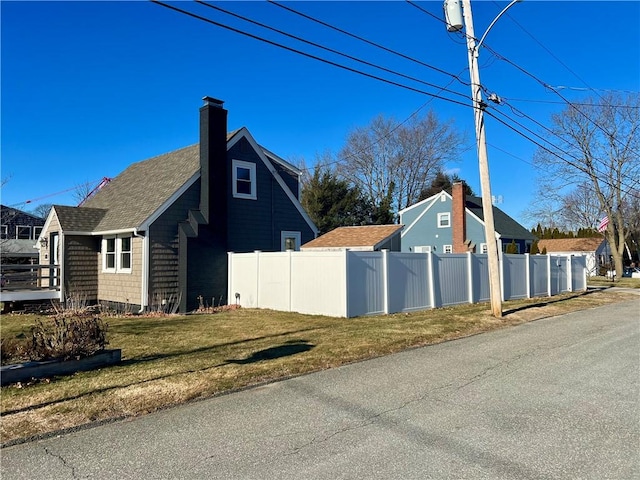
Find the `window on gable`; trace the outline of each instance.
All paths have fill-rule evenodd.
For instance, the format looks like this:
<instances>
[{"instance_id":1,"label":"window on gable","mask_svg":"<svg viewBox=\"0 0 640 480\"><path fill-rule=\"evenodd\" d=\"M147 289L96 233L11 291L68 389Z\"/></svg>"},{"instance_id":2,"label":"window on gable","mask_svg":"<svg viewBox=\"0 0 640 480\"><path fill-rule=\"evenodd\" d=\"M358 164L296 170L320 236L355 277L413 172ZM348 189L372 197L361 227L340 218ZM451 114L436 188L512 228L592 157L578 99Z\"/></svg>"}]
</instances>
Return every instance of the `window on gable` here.
<instances>
[{"instance_id":1,"label":"window on gable","mask_svg":"<svg viewBox=\"0 0 640 480\"><path fill-rule=\"evenodd\" d=\"M0 233L0 237L3 239L7 239L8 237L8 226L6 225L2 225L1 228Z\"/></svg>"},{"instance_id":2,"label":"window on gable","mask_svg":"<svg viewBox=\"0 0 640 480\"><path fill-rule=\"evenodd\" d=\"M450 212L446 212L442 213L438 213L437 216L437 222L438 228L446 228L450 227Z\"/></svg>"},{"instance_id":3,"label":"window on gable","mask_svg":"<svg viewBox=\"0 0 640 480\"><path fill-rule=\"evenodd\" d=\"M253 199L257 199L256 188L256 164L239 160L233 160L232 164L233 172L233 198Z\"/></svg>"},{"instance_id":4,"label":"window on gable","mask_svg":"<svg viewBox=\"0 0 640 480\"><path fill-rule=\"evenodd\" d=\"M28 240L31 239L31 226L22 226L18 225L17 227L16 225L16 238L19 239L24 239Z\"/></svg>"},{"instance_id":5,"label":"window on gable","mask_svg":"<svg viewBox=\"0 0 640 480\"><path fill-rule=\"evenodd\" d=\"M131 273L132 263L132 238L129 234L124 236L116 236L106 237L102 239L103 272L110 273Z\"/></svg>"}]
</instances>

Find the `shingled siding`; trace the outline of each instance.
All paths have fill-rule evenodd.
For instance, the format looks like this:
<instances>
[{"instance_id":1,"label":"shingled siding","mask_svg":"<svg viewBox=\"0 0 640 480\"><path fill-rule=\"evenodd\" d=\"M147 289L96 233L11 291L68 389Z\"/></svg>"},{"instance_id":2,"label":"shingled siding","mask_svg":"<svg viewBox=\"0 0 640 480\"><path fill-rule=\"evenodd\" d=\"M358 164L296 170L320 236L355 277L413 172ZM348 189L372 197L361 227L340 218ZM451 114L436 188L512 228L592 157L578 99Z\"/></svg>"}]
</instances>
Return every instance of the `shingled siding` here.
<instances>
[{"instance_id":1,"label":"shingled siding","mask_svg":"<svg viewBox=\"0 0 640 480\"><path fill-rule=\"evenodd\" d=\"M207 307L227 304L227 270L228 264L227 253L219 232L214 232L207 226L202 226L199 231L198 238L187 238L188 243L186 263L188 274L186 280L187 287L186 292L187 296L184 303L188 312L196 309L201 305Z\"/></svg>"},{"instance_id":2,"label":"shingled siding","mask_svg":"<svg viewBox=\"0 0 640 480\"><path fill-rule=\"evenodd\" d=\"M187 219L189 209L198 209L200 194L200 181L198 180L152 224L149 230L150 239L149 302L150 307L156 302L176 300L181 293L179 287L179 247L178 224Z\"/></svg>"},{"instance_id":3,"label":"shingled siding","mask_svg":"<svg viewBox=\"0 0 640 480\"><path fill-rule=\"evenodd\" d=\"M250 162L256 164L257 200L253 200L233 198L232 192L231 175L228 180L228 250L236 252L251 252L256 250L269 251L280 251L281 231L302 231L302 244L314 238L313 232L254 150L243 144L247 141L241 140L229 151L230 158Z\"/></svg>"},{"instance_id":4,"label":"shingled siding","mask_svg":"<svg viewBox=\"0 0 640 480\"><path fill-rule=\"evenodd\" d=\"M65 236L65 261L64 270L65 296L75 301L86 301L90 303L95 303L98 299L98 279L99 259L100 241L98 238L89 236Z\"/></svg>"},{"instance_id":5,"label":"shingled siding","mask_svg":"<svg viewBox=\"0 0 640 480\"><path fill-rule=\"evenodd\" d=\"M98 301L111 302L139 307L141 302L142 276L142 258L143 242L141 238L133 236L132 241L132 266L131 273L106 273L102 272L102 260L101 255L98 255Z\"/></svg>"}]
</instances>

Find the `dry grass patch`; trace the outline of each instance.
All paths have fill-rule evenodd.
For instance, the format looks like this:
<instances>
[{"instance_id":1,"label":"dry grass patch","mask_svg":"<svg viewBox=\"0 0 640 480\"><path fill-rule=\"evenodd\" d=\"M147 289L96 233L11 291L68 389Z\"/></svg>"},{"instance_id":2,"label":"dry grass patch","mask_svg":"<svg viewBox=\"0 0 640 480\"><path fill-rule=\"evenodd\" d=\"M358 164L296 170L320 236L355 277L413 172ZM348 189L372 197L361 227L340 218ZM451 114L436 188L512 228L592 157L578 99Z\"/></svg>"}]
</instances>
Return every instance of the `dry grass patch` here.
<instances>
[{"instance_id":1,"label":"dry grass patch","mask_svg":"<svg viewBox=\"0 0 640 480\"><path fill-rule=\"evenodd\" d=\"M0 430L3 444L97 421L145 414L166 407L273 380L325 369L414 347L431 344L571 311L589 308L629 298L619 293L605 291L586 294L570 294L557 297L507 302L504 306L505 316L501 319L492 318L487 304L461 306L403 314L347 319L260 310L237 310L210 315L108 318L110 348L122 348L123 362L117 366L24 385L2 387ZM32 316L2 316L1 335L15 335L29 328L37 318Z\"/></svg>"}]
</instances>

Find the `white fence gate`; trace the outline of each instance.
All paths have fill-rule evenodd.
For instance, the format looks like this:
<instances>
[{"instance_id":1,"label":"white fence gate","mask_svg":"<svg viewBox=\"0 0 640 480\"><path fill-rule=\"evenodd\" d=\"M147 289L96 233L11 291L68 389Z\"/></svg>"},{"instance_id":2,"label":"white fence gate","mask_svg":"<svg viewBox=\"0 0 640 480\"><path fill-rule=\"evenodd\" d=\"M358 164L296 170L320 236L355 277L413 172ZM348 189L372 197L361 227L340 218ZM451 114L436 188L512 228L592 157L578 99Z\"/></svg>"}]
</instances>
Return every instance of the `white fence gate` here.
<instances>
[{"instance_id":1,"label":"white fence gate","mask_svg":"<svg viewBox=\"0 0 640 480\"><path fill-rule=\"evenodd\" d=\"M343 317L413 311L466 303L474 303L490 301L487 254L452 254L345 251L323 252L280 252L228 253L228 296L230 303L234 302L246 308L260 308ZM584 256L516 255L503 254L500 261L501 273L502 299L506 300L555 295L564 292L586 290L586 262Z\"/></svg>"}]
</instances>

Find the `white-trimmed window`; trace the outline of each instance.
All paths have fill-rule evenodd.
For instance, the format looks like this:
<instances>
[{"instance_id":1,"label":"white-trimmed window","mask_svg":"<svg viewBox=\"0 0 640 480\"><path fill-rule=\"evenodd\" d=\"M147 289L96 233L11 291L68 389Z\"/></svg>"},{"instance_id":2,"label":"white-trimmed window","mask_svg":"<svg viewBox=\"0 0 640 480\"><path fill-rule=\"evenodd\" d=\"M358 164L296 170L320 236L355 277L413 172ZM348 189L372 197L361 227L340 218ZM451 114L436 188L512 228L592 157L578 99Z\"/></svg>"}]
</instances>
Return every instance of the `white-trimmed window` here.
<instances>
[{"instance_id":1,"label":"white-trimmed window","mask_svg":"<svg viewBox=\"0 0 640 480\"><path fill-rule=\"evenodd\" d=\"M119 254L118 259L119 259L117 267L118 271L131 271L132 255L132 239L130 235L126 237L122 237L117 239L117 245L119 242Z\"/></svg>"},{"instance_id":2,"label":"white-trimmed window","mask_svg":"<svg viewBox=\"0 0 640 480\"><path fill-rule=\"evenodd\" d=\"M450 212L444 212L442 213L438 213L437 216L437 222L438 228L449 228L451 224L450 221Z\"/></svg>"},{"instance_id":3,"label":"white-trimmed window","mask_svg":"<svg viewBox=\"0 0 640 480\"><path fill-rule=\"evenodd\" d=\"M239 160L233 160L232 164L233 198L252 199L257 199L256 184L256 164Z\"/></svg>"},{"instance_id":4,"label":"white-trimmed window","mask_svg":"<svg viewBox=\"0 0 640 480\"><path fill-rule=\"evenodd\" d=\"M129 234L122 236L114 236L104 237L102 241L103 272L108 273L131 273L132 265L132 238Z\"/></svg>"},{"instance_id":5,"label":"white-trimmed window","mask_svg":"<svg viewBox=\"0 0 640 480\"><path fill-rule=\"evenodd\" d=\"M429 253L432 251L432 247L429 245L425 246L415 246L412 250L416 253Z\"/></svg>"},{"instance_id":6,"label":"white-trimmed window","mask_svg":"<svg viewBox=\"0 0 640 480\"><path fill-rule=\"evenodd\" d=\"M39 238L40 235L43 229L43 227L41 226L35 226L33 227L34 231L34 235L33 239L35 240L35 239Z\"/></svg>"},{"instance_id":7,"label":"white-trimmed window","mask_svg":"<svg viewBox=\"0 0 640 480\"><path fill-rule=\"evenodd\" d=\"M486 254L488 252L487 245L486 243L481 243L480 246L480 253L482 254Z\"/></svg>"},{"instance_id":8,"label":"white-trimmed window","mask_svg":"<svg viewBox=\"0 0 640 480\"><path fill-rule=\"evenodd\" d=\"M1 239L7 239L8 237L8 225L1 225L0 235Z\"/></svg>"},{"instance_id":9,"label":"white-trimmed window","mask_svg":"<svg viewBox=\"0 0 640 480\"><path fill-rule=\"evenodd\" d=\"M281 231L281 250L284 251L292 250L295 251L299 251L301 242L301 232L295 231Z\"/></svg>"},{"instance_id":10,"label":"white-trimmed window","mask_svg":"<svg viewBox=\"0 0 640 480\"><path fill-rule=\"evenodd\" d=\"M16 225L16 239L24 239L28 240L31 239L31 226L18 225L17 227Z\"/></svg>"},{"instance_id":11,"label":"white-trimmed window","mask_svg":"<svg viewBox=\"0 0 640 480\"><path fill-rule=\"evenodd\" d=\"M443 245L443 253L448 254L453 253L452 245Z\"/></svg>"},{"instance_id":12,"label":"white-trimmed window","mask_svg":"<svg viewBox=\"0 0 640 480\"><path fill-rule=\"evenodd\" d=\"M103 272L111 272L115 273L116 269L116 237L111 237L107 238L104 238L102 242L103 262Z\"/></svg>"}]
</instances>

